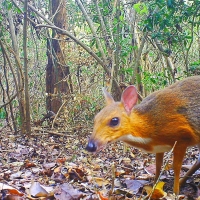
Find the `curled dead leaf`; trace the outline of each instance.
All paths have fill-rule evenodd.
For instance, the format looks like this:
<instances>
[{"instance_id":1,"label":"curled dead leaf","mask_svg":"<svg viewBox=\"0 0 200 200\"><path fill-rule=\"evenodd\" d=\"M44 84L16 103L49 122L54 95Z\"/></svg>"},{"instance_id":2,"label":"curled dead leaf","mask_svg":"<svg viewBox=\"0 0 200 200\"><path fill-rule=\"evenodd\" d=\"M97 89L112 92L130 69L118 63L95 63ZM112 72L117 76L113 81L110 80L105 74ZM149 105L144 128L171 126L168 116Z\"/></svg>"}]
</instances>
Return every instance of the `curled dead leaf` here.
<instances>
[{"instance_id":1,"label":"curled dead leaf","mask_svg":"<svg viewBox=\"0 0 200 200\"><path fill-rule=\"evenodd\" d=\"M162 198L168 195L167 194L167 193L163 191L163 187L165 183L163 182L159 182L156 186L154 190L153 187L149 186L144 186L144 188L143 188L147 193L147 197L151 197L150 199L154 200Z\"/></svg>"},{"instance_id":2,"label":"curled dead leaf","mask_svg":"<svg viewBox=\"0 0 200 200\"><path fill-rule=\"evenodd\" d=\"M29 191L31 196L36 197L47 197L48 196L48 192L40 185L41 184L37 182L33 182L30 187Z\"/></svg>"},{"instance_id":3,"label":"curled dead leaf","mask_svg":"<svg viewBox=\"0 0 200 200\"><path fill-rule=\"evenodd\" d=\"M110 183L109 182L109 181L103 178L95 177L93 177L93 179L98 186L104 186Z\"/></svg>"},{"instance_id":4,"label":"curled dead leaf","mask_svg":"<svg viewBox=\"0 0 200 200\"><path fill-rule=\"evenodd\" d=\"M97 193L97 194L100 200L108 200L108 198L103 196L99 190Z\"/></svg>"},{"instance_id":5,"label":"curled dead leaf","mask_svg":"<svg viewBox=\"0 0 200 200\"><path fill-rule=\"evenodd\" d=\"M67 159L65 158L58 158L56 161L57 163L63 165Z\"/></svg>"},{"instance_id":6,"label":"curled dead leaf","mask_svg":"<svg viewBox=\"0 0 200 200\"><path fill-rule=\"evenodd\" d=\"M37 165L35 163L29 162L25 162L24 167L27 168L35 167Z\"/></svg>"},{"instance_id":7,"label":"curled dead leaf","mask_svg":"<svg viewBox=\"0 0 200 200\"><path fill-rule=\"evenodd\" d=\"M0 183L0 191L5 190L7 190L9 194L14 195L21 196L25 195L24 194L15 188L6 184L2 183Z\"/></svg>"}]
</instances>

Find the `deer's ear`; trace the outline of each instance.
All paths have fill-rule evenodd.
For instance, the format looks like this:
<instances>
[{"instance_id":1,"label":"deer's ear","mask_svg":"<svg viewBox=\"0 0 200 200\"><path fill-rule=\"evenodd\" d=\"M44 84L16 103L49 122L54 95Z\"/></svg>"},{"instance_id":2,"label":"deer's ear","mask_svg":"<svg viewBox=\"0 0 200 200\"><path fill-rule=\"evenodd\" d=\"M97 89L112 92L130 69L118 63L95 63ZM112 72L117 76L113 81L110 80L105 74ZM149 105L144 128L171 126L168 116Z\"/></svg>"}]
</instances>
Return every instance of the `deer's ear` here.
<instances>
[{"instance_id":1,"label":"deer's ear","mask_svg":"<svg viewBox=\"0 0 200 200\"><path fill-rule=\"evenodd\" d=\"M104 88L102 88L103 94L105 98L106 105L111 105L109 104L114 103L114 100L110 93Z\"/></svg>"},{"instance_id":2,"label":"deer's ear","mask_svg":"<svg viewBox=\"0 0 200 200\"><path fill-rule=\"evenodd\" d=\"M122 103L124 107L128 114L129 113L130 113L132 109L136 104L138 99L138 94L136 89L135 86L131 85L127 87L123 92L121 98L121 103Z\"/></svg>"}]
</instances>

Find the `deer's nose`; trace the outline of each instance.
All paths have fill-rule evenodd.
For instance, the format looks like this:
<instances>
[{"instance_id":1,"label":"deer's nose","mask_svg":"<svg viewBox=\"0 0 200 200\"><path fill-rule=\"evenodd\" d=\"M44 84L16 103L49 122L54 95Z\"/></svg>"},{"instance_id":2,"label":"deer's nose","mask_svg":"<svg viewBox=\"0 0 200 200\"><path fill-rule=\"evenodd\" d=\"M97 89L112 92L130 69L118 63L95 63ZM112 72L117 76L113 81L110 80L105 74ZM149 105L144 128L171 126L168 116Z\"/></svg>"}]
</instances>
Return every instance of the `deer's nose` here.
<instances>
[{"instance_id":1,"label":"deer's nose","mask_svg":"<svg viewBox=\"0 0 200 200\"><path fill-rule=\"evenodd\" d=\"M97 147L94 141L89 141L86 147L86 150L90 152L95 152L97 149Z\"/></svg>"}]
</instances>

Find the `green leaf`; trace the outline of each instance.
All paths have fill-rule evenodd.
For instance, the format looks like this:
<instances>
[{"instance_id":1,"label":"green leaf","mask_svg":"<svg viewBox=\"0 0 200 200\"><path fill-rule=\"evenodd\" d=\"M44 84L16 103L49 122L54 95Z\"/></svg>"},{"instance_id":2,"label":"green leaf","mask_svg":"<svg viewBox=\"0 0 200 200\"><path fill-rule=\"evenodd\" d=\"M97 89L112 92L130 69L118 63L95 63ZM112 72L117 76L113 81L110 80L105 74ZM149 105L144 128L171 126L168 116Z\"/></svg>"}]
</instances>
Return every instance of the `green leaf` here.
<instances>
[{"instance_id":1,"label":"green leaf","mask_svg":"<svg viewBox=\"0 0 200 200\"><path fill-rule=\"evenodd\" d=\"M119 17L120 21L124 21L124 16L120 15Z\"/></svg>"},{"instance_id":2,"label":"green leaf","mask_svg":"<svg viewBox=\"0 0 200 200\"><path fill-rule=\"evenodd\" d=\"M138 14L143 15L148 13L148 9L146 5L143 3L139 3L141 2L134 4L134 6L133 7Z\"/></svg>"},{"instance_id":3,"label":"green leaf","mask_svg":"<svg viewBox=\"0 0 200 200\"><path fill-rule=\"evenodd\" d=\"M138 14L140 11L140 3L137 3L136 5L135 3L133 7Z\"/></svg>"},{"instance_id":4,"label":"green leaf","mask_svg":"<svg viewBox=\"0 0 200 200\"><path fill-rule=\"evenodd\" d=\"M7 5L7 9L10 10L11 10L13 5L12 2L9 2Z\"/></svg>"},{"instance_id":5,"label":"green leaf","mask_svg":"<svg viewBox=\"0 0 200 200\"><path fill-rule=\"evenodd\" d=\"M0 112L0 119L5 119L6 115L6 113L4 109L1 109Z\"/></svg>"},{"instance_id":6,"label":"green leaf","mask_svg":"<svg viewBox=\"0 0 200 200\"><path fill-rule=\"evenodd\" d=\"M169 8L173 8L174 4L174 0L167 0L167 7Z\"/></svg>"}]
</instances>

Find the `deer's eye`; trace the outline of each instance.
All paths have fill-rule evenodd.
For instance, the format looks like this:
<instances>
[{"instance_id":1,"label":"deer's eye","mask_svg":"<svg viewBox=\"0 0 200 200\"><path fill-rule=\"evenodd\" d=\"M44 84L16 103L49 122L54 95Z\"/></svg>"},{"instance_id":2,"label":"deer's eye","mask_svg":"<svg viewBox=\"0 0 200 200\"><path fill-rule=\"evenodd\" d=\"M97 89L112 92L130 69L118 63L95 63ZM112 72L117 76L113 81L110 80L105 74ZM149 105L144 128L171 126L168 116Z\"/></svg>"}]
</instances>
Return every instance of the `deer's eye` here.
<instances>
[{"instance_id":1,"label":"deer's eye","mask_svg":"<svg viewBox=\"0 0 200 200\"><path fill-rule=\"evenodd\" d=\"M110 124L111 127L117 126L119 123L119 118L117 117L115 117L111 119Z\"/></svg>"}]
</instances>

